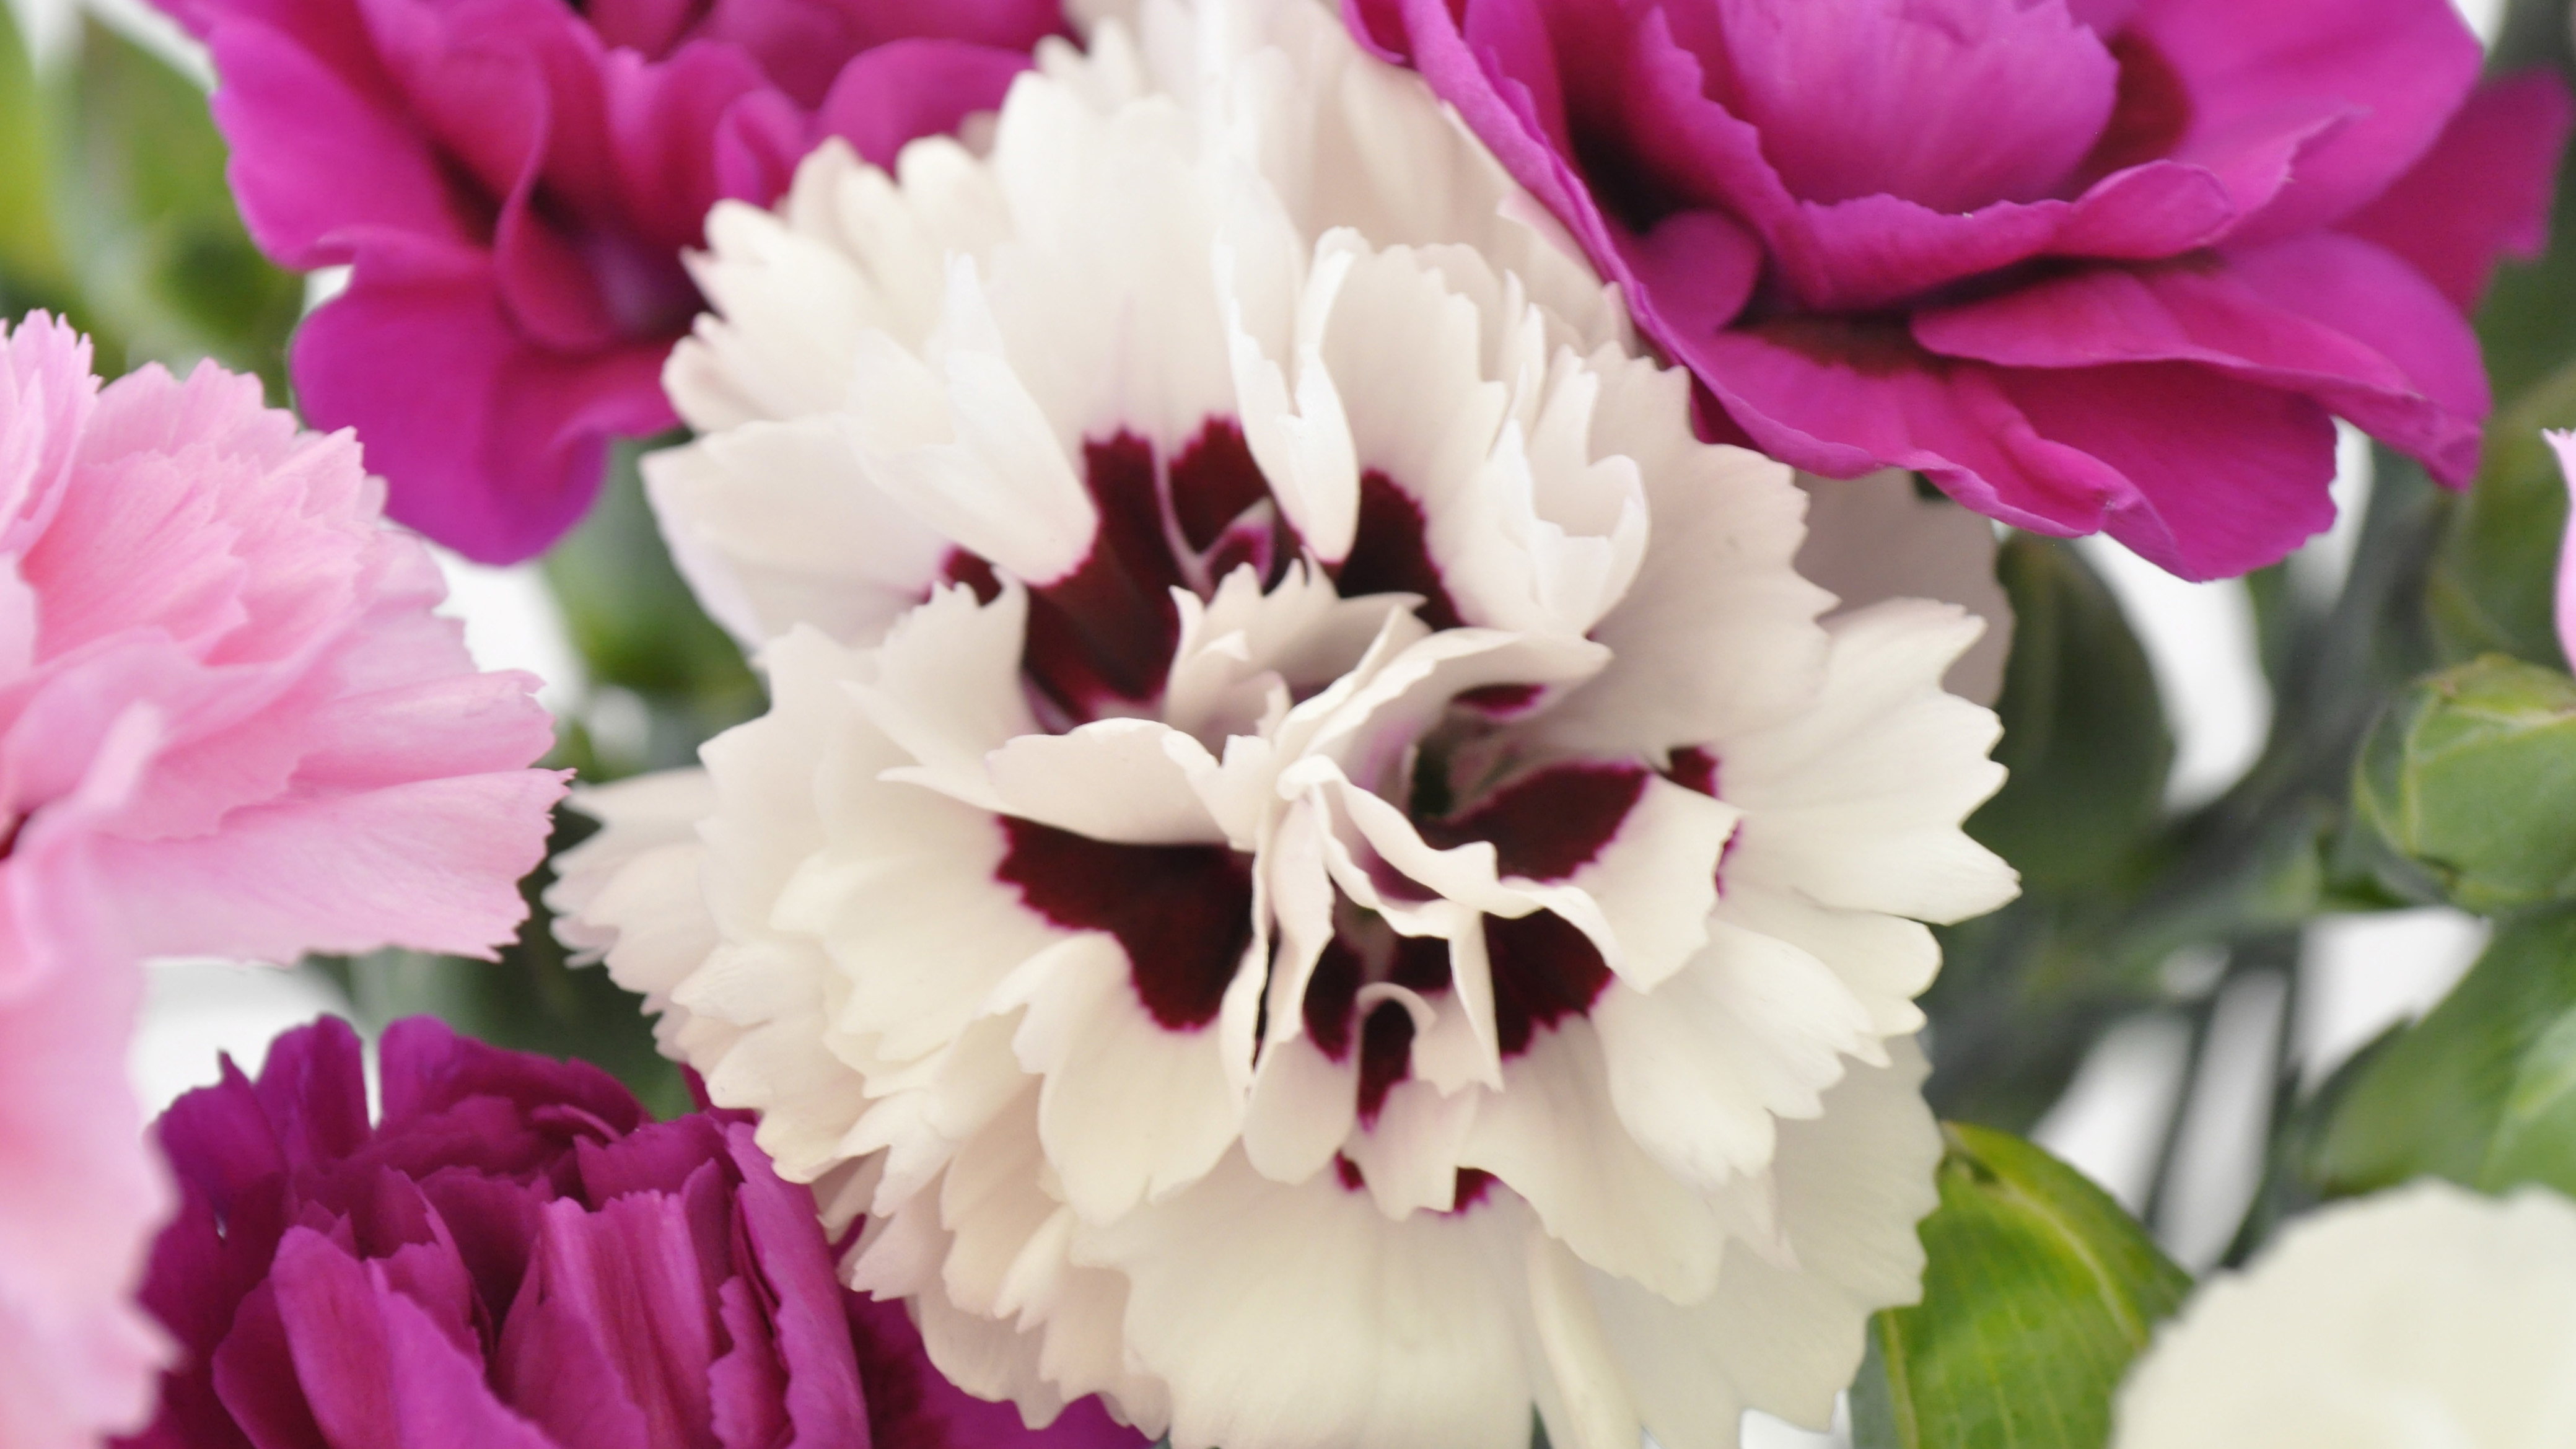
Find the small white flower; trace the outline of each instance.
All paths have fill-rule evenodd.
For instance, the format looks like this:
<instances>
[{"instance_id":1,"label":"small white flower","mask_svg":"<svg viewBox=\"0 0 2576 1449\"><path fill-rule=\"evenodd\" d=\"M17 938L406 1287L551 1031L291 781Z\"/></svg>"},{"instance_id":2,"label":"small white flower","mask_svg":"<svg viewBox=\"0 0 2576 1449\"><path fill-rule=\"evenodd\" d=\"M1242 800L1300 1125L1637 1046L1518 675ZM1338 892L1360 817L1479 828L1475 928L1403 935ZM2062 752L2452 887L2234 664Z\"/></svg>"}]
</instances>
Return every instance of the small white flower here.
<instances>
[{"instance_id":1,"label":"small white flower","mask_svg":"<svg viewBox=\"0 0 2576 1449\"><path fill-rule=\"evenodd\" d=\"M2245 1270L2204 1284L2136 1366L2119 1394L2114 1449L2557 1449L2576 1442L2576 1203L2543 1188L2526 1187L2499 1201L2429 1180L2327 1208L2297 1222Z\"/></svg>"},{"instance_id":2,"label":"small white flower","mask_svg":"<svg viewBox=\"0 0 2576 1449\"><path fill-rule=\"evenodd\" d=\"M773 710L706 747L706 770L594 792L606 831L566 861L562 929L660 1012L662 1038L727 1106L754 1108L782 1174L815 1181L836 1224L871 1215L846 1267L854 1285L911 1300L942 1370L1040 1420L1089 1392L1186 1449L1525 1444L1533 1405L1565 1446L1729 1446L1747 1406L1821 1423L1857 1362L1867 1313L1915 1295L1937 1137L1919 1097L1913 998L1938 965L1927 930L2008 898L2012 874L1957 827L1998 782L1992 716L1938 687L1980 626L1956 607L1899 599L1843 613L1792 569L1804 500L1781 466L1692 438L1687 380L1632 355L1624 314L1414 78L1361 57L1327 9L1297 0L1218 0L1101 24L1087 56L1056 47L1011 92L984 160L943 139L915 143L889 178L832 147L810 159L777 214L720 207L698 275L717 309L672 361L670 389L702 439L652 461L648 481L676 555L713 611L762 654Z\"/></svg>"}]
</instances>

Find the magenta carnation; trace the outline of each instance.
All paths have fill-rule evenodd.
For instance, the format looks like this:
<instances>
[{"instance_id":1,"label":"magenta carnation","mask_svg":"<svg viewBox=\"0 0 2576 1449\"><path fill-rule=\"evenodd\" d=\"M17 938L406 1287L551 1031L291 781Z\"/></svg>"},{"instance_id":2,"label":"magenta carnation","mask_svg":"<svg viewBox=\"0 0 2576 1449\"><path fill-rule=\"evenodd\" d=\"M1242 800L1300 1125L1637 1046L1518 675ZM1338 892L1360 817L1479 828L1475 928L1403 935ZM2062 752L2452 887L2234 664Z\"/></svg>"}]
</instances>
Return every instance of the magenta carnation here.
<instances>
[{"instance_id":1,"label":"magenta carnation","mask_svg":"<svg viewBox=\"0 0 2576 1449\"><path fill-rule=\"evenodd\" d=\"M256 1085L227 1064L223 1082L176 1102L156 1130L180 1177L184 1206L155 1249L145 1301L184 1347L157 1423L130 1444L158 1449L248 1445L471 1446L481 1449L1141 1449L1144 1441L1087 1400L1033 1434L1010 1408L971 1398L938 1376L901 1304L879 1304L840 1289L810 1191L779 1180L742 1114L695 1113L655 1125L622 1086L592 1067L483 1046L420 1017L389 1027L381 1043L382 1121L370 1127L358 1039L331 1018L278 1039Z\"/></svg>"},{"instance_id":2,"label":"magenta carnation","mask_svg":"<svg viewBox=\"0 0 2576 1449\"><path fill-rule=\"evenodd\" d=\"M353 440L300 433L290 415L262 407L259 383L204 365L183 383L154 366L100 390L85 340L41 314L0 339L0 836L0 1443L21 1449L92 1443L100 1427L131 1427L145 1415L162 1342L126 1302L168 1198L125 1073L145 957L178 953L290 960L307 949L355 951L388 943L479 952L510 936L525 909L514 882L541 857L559 776L524 768L552 743L529 676L476 674L453 622L430 615L443 584L419 543L382 525Z\"/></svg>"},{"instance_id":3,"label":"magenta carnation","mask_svg":"<svg viewBox=\"0 0 2576 1449\"><path fill-rule=\"evenodd\" d=\"M581 516L599 484L607 440L676 426L658 380L663 359L701 305L680 260L720 198L767 204L783 191L796 162L825 136L842 136L873 161L889 162L902 143L994 106L1038 39L1063 27L1053 0L441 0L157 0L210 46L219 82L213 110L235 153L229 175L251 235L279 263L299 270L354 263L349 289L310 317L296 339L291 367L303 407L318 426L359 428L373 467L390 481L389 514L474 558L503 563L539 552Z\"/></svg>"},{"instance_id":4,"label":"magenta carnation","mask_svg":"<svg viewBox=\"0 0 2576 1449\"><path fill-rule=\"evenodd\" d=\"M2474 472L2490 395L2465 318L2499 253L2537 250L2570 104L2555 78L2526 77L2474 93L2481 49L2446 0L1344 0L1352 27L1384 54L1415 66L1628 293L1641 326L1706 386L1709 428L1809 470L1846 477L1889 464L1920 470L1961 502L2014 525L2061 536L2103 530L2186 577L2229 576L2273 561L2331 521L2332 416L2347 418L2459 486Z\"/></svg>"}]
</instances>

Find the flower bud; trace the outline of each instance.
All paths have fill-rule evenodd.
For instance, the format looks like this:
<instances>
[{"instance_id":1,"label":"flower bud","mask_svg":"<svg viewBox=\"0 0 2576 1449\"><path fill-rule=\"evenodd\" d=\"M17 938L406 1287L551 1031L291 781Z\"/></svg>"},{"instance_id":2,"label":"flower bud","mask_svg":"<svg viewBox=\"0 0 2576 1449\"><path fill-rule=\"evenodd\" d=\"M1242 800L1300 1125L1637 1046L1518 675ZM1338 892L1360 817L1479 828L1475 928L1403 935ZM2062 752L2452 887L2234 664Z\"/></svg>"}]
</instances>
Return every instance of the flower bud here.
<instances>
[{"instance_id":1,"label":"flower bud","mask_svg":"<svg viewBox=\"0 0 2576 1449\"><path fill-rule=\"evenodd\" d=\"M2576 678L2494 654L2417 680L2377 724L2363 747L2355 785L2356 810L2388 853L2376 867L2383 882L2399 892L2489 914L2576 896L2576 835L2566 825L2576 807Z\"/></svg>"}]
</instances>

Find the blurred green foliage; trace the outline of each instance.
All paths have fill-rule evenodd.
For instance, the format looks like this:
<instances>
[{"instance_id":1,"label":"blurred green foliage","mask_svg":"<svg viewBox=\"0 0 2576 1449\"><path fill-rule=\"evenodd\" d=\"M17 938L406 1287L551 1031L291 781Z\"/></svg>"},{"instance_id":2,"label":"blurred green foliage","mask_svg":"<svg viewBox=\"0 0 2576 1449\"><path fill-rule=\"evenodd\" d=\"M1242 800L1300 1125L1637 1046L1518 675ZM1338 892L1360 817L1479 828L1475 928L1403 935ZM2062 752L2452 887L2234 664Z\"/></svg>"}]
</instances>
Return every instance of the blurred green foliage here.
<instances>
[{"instance_id":1,"label":"blurred green foliage","mask_svg":"<svg viewBox=\"0 0 2576 1449\"><path fill-rule=\"evenodd\" d=\"M600 497L582 523L543 558L544 573L594 685L624 691L642 706L645 737L630 755L583 732L573 740L584 778L596 781L629 773L690 763L703 740L760 712L766 697L737 644L705 614L673 564L643 492L639 465L647 452L676 440L669 437L615 446Z\"/></svg>"},{"instance_id":2,"label":"blurred green foliage","mask_svg":"<svg viewBox=\"0 0 2576 1449\"><path fill-rule=\"evenodd\" d=\"M2014 610L2015 636L1997 709L2006 729L1995 755L2010 771L2003 789L1968 821L1968 831L2023 872L2023 896L2002 911L1945 931L1946 968L1925 999L1938 1069L1930 1087L1938 1111L2015 1130L2025 1129L2056 1098L2100 1027L2153 995L2145 965L2117 960L2113 933L2126 903L2153 874L2161 844L2156 836L2173 749L2152 670L2115 597L2073 546L2061 540L2016 534L1999 550L1998 571Z\"/></svg>"},{"instance_id":3,"label":"blurred green foliage","mask_svg":"<svg viewBox=\"0 0 2576 1449\"><path fill-rule=\"evenodd\" d=\"M2428 1173L2488 1191L2536 1181L2576 1194L2576 910L2558 908L2504 922L2479 962L2448 997L2417 1024L2398 1030L2357 1065L2292 1165L2309 1192L2324 1197L2376 1190Z\"/></svg>"},{"instance_id":4,"label":"blurred green foliage","mask_svg":"<svg viewBox=\"0 0 2576 1449\"><path fill-rule=\"evenodd\" d=\"M2543 429L2576 427L2576 362L2555 370L2498 412L2489 428L2483 466L2469 494L2451 506L2441 543L2430 565L2424 601L2431 630L2444 659L2456 661L2498 652L2548 667L2564 667L2554 625L2555 573L2568 510L2568 493L2553 452L2542 436Z\"/></svg>"},{"instance_id":5,"label":"blurred green foliage","mask_svg":"<svg viewBox=\"0 0 2576 1449\"><path fill-rule=\"evenodd\" d=\"M2160 1252L2131 1217L2082 1175L2026 1141L1978 1127L1949 1123L1938 1178L1940 1205L1920 1230L1928 1256L1921 1303L1876 1314L1870 1327L1869 1358L1851 1396L1857 1449L2096 1449L2108 1439L2112 1390L2161 1320L2175 1311L2191 1279Z\"/></svg>"},{"instance_id":6,"label":"blurred green foliage","mask_svg":"<svg viewBox=\"0 0 2576 1449\"><path fill-rule=\"evenodd\" d=\"M5 14L0 14L0 304L11 317L39 307L66 317L93 337L99 371L110 377L152 361L183 371L205 357L262 377L274 402L286 400L285 344L303 308L304 282L263 259L242 225L223 174L227 153L197 85L113 29L86 19L75 55L47 74L37 74Z\"/></svg>"}]
</instances>

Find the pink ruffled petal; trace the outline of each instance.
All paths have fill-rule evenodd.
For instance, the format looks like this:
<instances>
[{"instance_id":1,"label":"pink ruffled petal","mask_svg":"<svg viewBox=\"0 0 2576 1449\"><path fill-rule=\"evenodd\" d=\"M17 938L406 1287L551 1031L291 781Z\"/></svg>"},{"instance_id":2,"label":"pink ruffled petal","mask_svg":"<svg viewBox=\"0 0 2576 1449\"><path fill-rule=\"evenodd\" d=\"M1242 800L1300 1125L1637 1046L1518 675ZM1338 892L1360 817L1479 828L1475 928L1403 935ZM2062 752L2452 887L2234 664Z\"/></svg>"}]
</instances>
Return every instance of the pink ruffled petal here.
<instances>
[{"instance_id":1,"label":"pink ruffled petal","mask_svg":"<svg viewBox=\"0 0 2576 1449\"><path fill-rule=\"evenodd\" d=\"M91 344L65 323L37 312L0 340L0 551L19 554L57 508L68 471L95 408L100 383L91 372ZM13 631L12 650L31 645L23 626Z\"/></svg>"},{"instance_id":2,"label":"pink ruffled petal","mask_svg":"<svg viewBox=\"0 0 2576 1449\"><path fill-rule=\"evenodd\" d=\"M152 1235L171 1208L170 1186L142 1139L142 1113L125 1072L126 1049L141 1000L141 973L133 964L77 956L0 998L0 1442L29 1449L74 1449L94 1443L98 1430L137 1429L150 1409L156 1374L169 1356L168 1339L131 1303Z\"/></svg>"},{"instance_id":3,"label":"pink ruffled petal","mask_svg":"<svg viewBox=\"0 0 2576 1449\"><path fill-rule=\"evenodd\" d=\"M2558 163L2576 116L2566 84L2553 70L2522 73L2486 86L2471 95L2424 158L2373 201L2345 221L2342 229L2377 243L2413 264L2461 311L2475 309L2498 257L2535 258L2544 246Z\"/></svg>"},{"instance_id":4,"label":"pink ruffled petal","mask_svg":"<svg viewBox=\"0 0 2576 1449\"><path fill-rule=\"evenodd\" d=\"M309 950L358 953L398 942L421 949L483 956L513 937L527 907L511 884L543 858L548 808L566 789L559 773L515 770L504 774L422 781L325 801L287 803L238 811L217 835L174 841L106 841L97 848L101 878L125 900L112 938L139 955L203 954L289 962Z\"/></svg>"}]
</instances>

